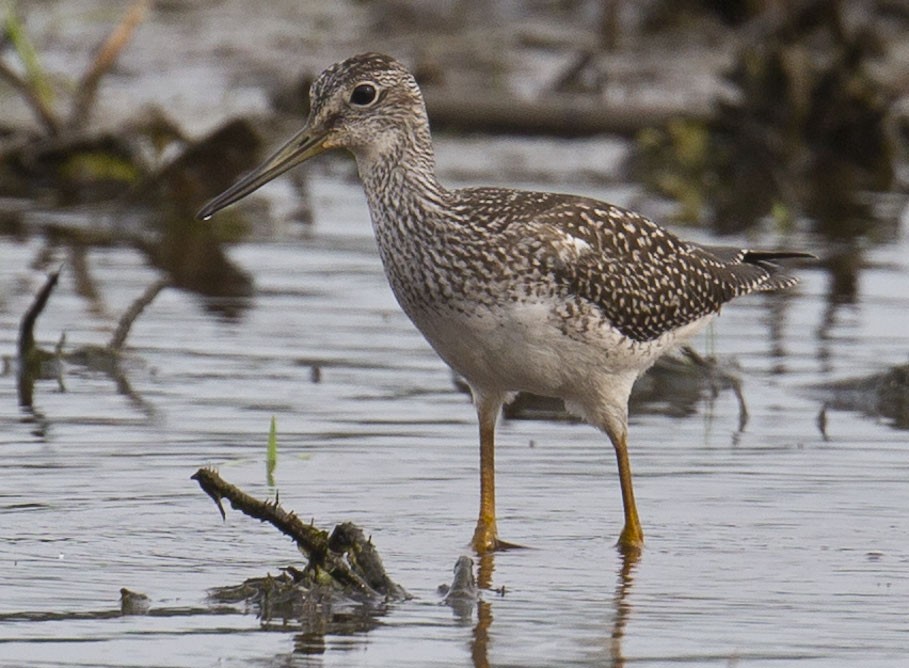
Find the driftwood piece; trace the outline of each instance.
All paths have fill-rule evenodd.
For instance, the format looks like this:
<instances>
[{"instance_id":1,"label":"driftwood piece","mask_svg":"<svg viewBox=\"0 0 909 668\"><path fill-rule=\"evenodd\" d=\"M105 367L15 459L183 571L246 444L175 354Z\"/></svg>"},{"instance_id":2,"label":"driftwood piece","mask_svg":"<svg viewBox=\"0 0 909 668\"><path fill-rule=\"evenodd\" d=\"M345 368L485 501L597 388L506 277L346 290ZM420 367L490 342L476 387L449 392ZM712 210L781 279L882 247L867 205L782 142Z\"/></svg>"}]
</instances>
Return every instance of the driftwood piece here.
<instances>
[{"instance_id":1,"label":"driftwood piece","mask_svg":"<svg viewBox=\"0 0 909 668\"><path fill-rule=\"evenodd\" d=\"M713 109L706 102L700 110L687 103L684 109L669 102L662 106L651 103L637 105L626 103L619 106L590 95L553 95L526 101L508 95L477 93L466 95L427 87L425 91L427 109L434 128L479 132L498 132L576 137L610 133L632 135L648 127L660 126L681 114L688 118L705 121L712 117Z\"/></svg>"},{"instance_id":2,"label":"driftwood piece","mask_svg":"<svg viewBox=\"0 0 909 668\"><path fill-rule=\"evenodd\" d=\"M332 583L352 599L367 601L387 599L396 600L410 598L409 594L387 576L381 561L370 540L365 539L361 530L354 525L347 523L338 526L332 534L305 523L293 511L286 511L277 501L259 500L222 479L212 468L202 468L191 476L215 502L223 518L226 517L221 500L226 498L233 508L251 517L270 524L292 539L309 560L306 570L312 574L315 583Z\"/></svg>"}]
</instances>

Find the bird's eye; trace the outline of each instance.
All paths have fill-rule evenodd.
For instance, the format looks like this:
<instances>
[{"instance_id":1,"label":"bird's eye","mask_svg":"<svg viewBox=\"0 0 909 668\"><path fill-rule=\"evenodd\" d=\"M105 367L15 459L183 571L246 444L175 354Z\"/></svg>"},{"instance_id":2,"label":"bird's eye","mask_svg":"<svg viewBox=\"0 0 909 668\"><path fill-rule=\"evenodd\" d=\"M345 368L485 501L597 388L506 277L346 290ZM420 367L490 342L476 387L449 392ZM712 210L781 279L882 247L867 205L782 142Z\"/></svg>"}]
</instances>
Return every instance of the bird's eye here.
<instances>
[{"instance_id":1,"label":"bird's eye","mask_svg":"<svg viewBox=\"0 0 909 668\"><path fill-rule=\"evenodd\" d=\"M375 85L368 83L361 83L354 88L350 96L349 100L352 105L364 107L371 105L377 98L377 91Z\"/></svg>"}]
</instances>

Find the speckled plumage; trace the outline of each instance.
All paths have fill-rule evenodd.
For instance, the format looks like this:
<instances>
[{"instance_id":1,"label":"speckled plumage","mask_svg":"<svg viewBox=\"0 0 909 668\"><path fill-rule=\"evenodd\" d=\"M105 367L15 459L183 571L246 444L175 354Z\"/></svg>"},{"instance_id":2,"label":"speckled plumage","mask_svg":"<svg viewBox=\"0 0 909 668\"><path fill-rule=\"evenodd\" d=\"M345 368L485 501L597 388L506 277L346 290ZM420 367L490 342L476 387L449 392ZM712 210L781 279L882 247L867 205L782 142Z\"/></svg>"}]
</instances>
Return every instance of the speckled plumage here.
<instances>
[{"instance_id":1,"label":"speckled plumage","mask_svg":"<svg viewBox=\"0 0 909 668\"><path fill-rule=\"evenodd\" d=\"M371 155L358 158L382 255L395 292L410 315L418 311L469 311L474 305L542 299L565 300L579 310L582 304L595 305L602 315L602 325L611 326L634 342L646 342L717 311L724 302L753 291L789 287L795 280L777 273L770 261L781 254L699 246L680 239L639 214L592 199L570 195L489 188L446 190L436 181L427 121L415 82L398 62L378 54L365 54L331 67L313 84L313 97L321 99L360 80L388 81L391 86L403 82L420 117L407 119L414 132L377 161Z\"/></svg>"},{"instance_id":2,"label":"speckled plumage","mask_svg":"<svg viewBox=\"0 0 909 668\"><path fill-rule=\"evenodd\" d=\"M411 74L396 60L380 54L363 54L331 66L312 84L312 111L304 129L259 169L208 205L200 214L207 216L299 162L329 148L347 148L355 157L365 190L384 270L400 305L441 357L467 380L473 391L481 426L481 512L473 543L479 552L497 547L492 469L493 430L501 404L512 391L525 390L563 398L568 406L608 433L617 451L626 522L619 545L637 549L643 540L634 503L625 445L628 395L636 378L665 350L691 334L727 301L750 292L788 287L796 281L778 272L773 259L803 255L702 246L684 241L637 213L585 197L497 188L445 189L437 180L428 120L420 90Z\"/></svg>"}]
</instances>

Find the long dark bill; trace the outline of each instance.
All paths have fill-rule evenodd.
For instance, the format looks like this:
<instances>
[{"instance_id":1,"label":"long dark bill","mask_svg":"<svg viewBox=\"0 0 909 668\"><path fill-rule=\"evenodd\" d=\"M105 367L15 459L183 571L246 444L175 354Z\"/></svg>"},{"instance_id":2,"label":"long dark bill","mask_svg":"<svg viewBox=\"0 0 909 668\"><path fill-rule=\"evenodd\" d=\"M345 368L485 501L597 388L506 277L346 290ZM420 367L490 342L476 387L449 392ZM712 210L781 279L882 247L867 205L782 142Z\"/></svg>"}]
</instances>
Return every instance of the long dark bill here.
<instances>
[{"instance_id":1,"label":"long dark bill","mask_svg":"<svg viewBox=\"0 0 909 668\"><path fill-rule=\"evenodd\" d=\"M212 199L197 212L196 219L207 220L216 212L241 199L295 166L325 151L328 147L324 145L328 137L327 133L313 133L308 128L304 128L263 163L246 174L227 190Z\"/></svg>"}]
</instances>

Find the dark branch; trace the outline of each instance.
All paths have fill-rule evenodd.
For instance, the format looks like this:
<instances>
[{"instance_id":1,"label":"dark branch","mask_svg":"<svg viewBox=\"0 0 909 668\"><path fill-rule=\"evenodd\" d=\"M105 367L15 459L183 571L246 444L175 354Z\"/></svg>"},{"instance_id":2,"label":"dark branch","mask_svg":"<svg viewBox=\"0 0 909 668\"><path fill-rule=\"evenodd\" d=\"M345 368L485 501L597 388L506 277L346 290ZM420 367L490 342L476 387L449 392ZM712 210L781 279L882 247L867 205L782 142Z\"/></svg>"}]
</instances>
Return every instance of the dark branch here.
<instances>
[{"instance_id":1,"label":"dark branch","mask_svg":"<svg viewBox=\"0 0 909 668\"><path fill-rule=\"evenodd\" d=\"M350 565L344 561L344 555L331 549L327 532L301 521L295 513L286 511L276 502L261 501L225 481L212 468L201 468L191 477L216 503L223 517L224 513L221 499L227 499L233 508L249 516L272 525L295 542L301 551L309 557L309 568L320 570L329 576L345 591L352 596L367 599L388 598L407 598L407 593L386 576L377 555L372 559L366 558L372 567L378 562L380 571L363 572L356 559L351 559ZM345 551L352 551L359 557L370 550L369 541L363 541L361 533L356 548L352 549L345 545Z\"/></svg>"}]
</instances>

